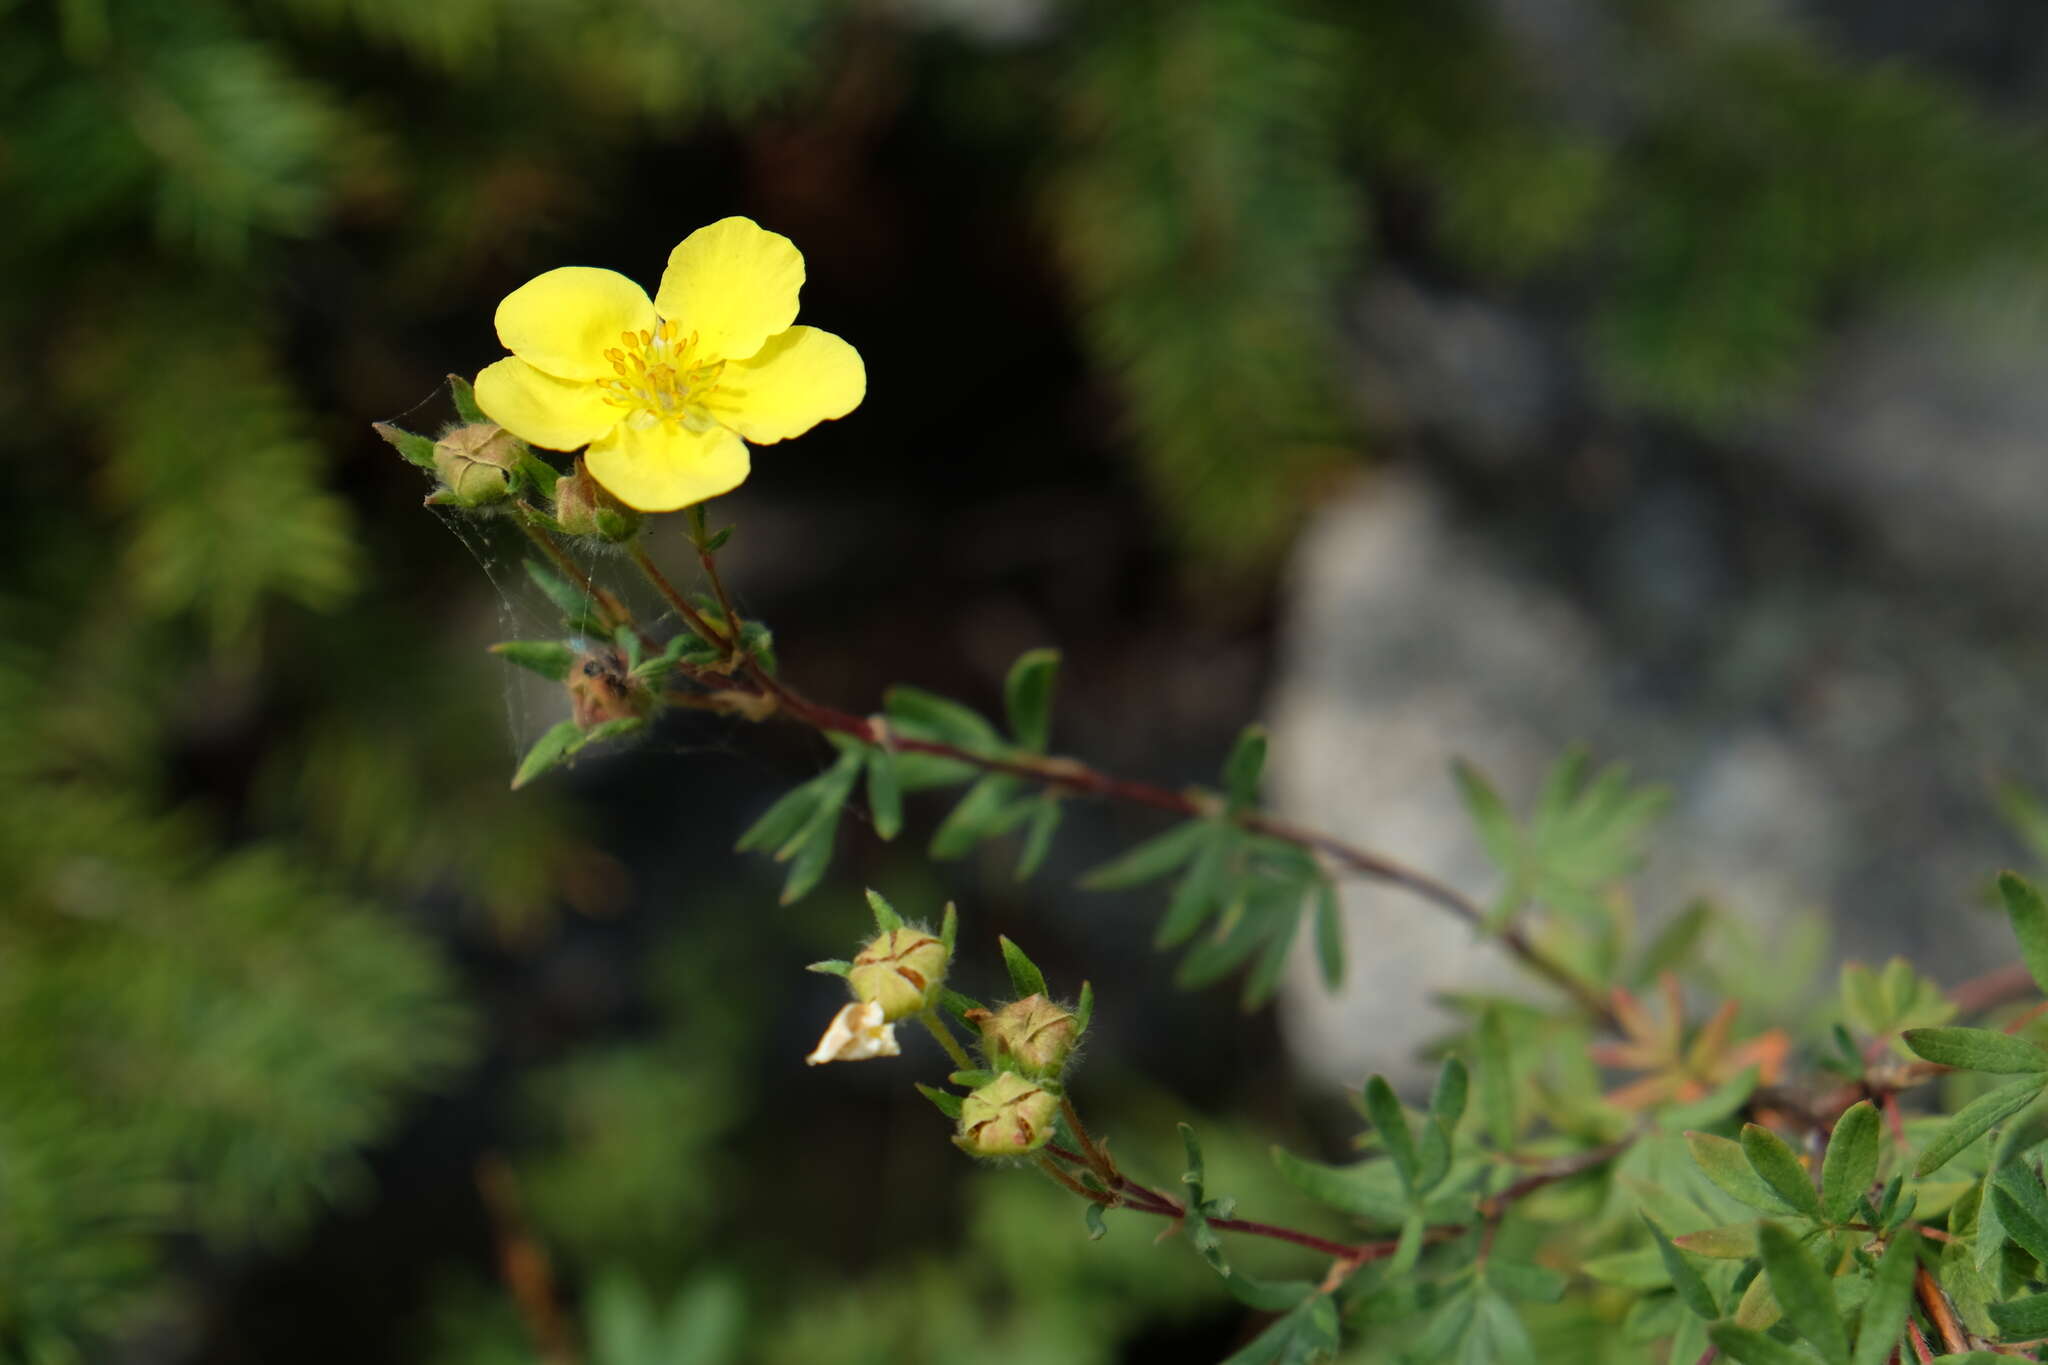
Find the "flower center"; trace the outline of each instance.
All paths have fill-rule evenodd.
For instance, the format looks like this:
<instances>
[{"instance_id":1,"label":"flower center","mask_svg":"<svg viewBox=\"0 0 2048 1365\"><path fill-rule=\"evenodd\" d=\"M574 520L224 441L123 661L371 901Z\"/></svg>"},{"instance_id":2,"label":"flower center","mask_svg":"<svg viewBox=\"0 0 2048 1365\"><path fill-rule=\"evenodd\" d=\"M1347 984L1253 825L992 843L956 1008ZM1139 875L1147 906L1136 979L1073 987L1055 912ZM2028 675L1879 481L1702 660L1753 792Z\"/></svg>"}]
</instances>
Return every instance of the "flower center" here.
<instances>
[{"instance_id":1,"label":"flower center","mask_svg":"<svg viewBox=\"0 0 2048 1365\"><path fill-rule=\"evenodd\" d=\"M608 404L628 410L631 421L680 423L692 431L704 431L715 423L708 410L708 402L726 362L699 357L697 333L682 334L676 322L664 319L655 329L621 333L621 345L604 352L617 377L597 380Z\"/></svg>"}]
</instances>

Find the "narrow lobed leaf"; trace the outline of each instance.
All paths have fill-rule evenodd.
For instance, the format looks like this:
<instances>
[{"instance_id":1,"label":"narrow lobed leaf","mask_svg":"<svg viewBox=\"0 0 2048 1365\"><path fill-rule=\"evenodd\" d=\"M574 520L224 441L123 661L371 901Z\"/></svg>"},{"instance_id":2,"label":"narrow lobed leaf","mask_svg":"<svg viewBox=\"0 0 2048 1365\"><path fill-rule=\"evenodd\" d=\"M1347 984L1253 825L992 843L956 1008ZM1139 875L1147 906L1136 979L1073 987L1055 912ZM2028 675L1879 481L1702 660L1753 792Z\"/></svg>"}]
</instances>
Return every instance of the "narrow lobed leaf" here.
<instances>
[{"instance_id":1,"label":"narrow lobed leaf","mask_svg":"<svg viewBox=\"0 0 2048 1365\"><path fill-rule=\"evenodd\" d=\"M2048 1072L2048 1052L2025 1039L1992 1030L1966 1027L1930 1027L1905 1030L1901 1036L1908 1047L1925 1060L1958 1069L2000 1074L2026 1074Z\"/></svg>"},{"instance_id":2,"label":"narrow lobed leaf","mask_svg":"<svg viewBox=\"0 0 2048 1365\"><path fill-rule=\"evenodd\" d=\"M1893 1236L1876 1271L1870 1293L1863 1306L1852 1365L1885 1365L1898 1345L1911 1301L1917 1261L1918 1234L1908 1227Z\"/></svg>"},{"instance_id":3,"label":"narrow lobed leaf","mask_svg":"<svg viewBox=\"0 0 2048 1365\"><path fill-rule=\"evenodd\" d=\"M1821 1203L1823 1215L1833 1223L1850 1222L1859 1202L1875 1178L1879 1158L1880 1120L1874 1105L1866 1099L1845 1110L1834 1126L1823 1161Z\"/></svg>"},{"instance_id":4,"label":"narrow lobed leaf","mask_svg":"<svg viewBox=\"0 0 2048 1365\"><path fill-rule=\"evenodd\" d=\"M2014 1341L2033 1340L2048 1336L2048 1292L2020 1298L2004 1303L1989 1303L1988 1312L2004 1338Z\"/></svg>"},{"instance_id":5,"label":"narrow lobed leaf","mask_svg":"<svg viewBox=\"0 0 2048 1365\"><path fill-rule=\"evenodd\" d=\"M1445 1059L1434 1087L1430 1106L1432 1117L1443 1126L1447 1133L1455 1132L1465 1112L1469 1090L1469 1074L1463 1061L1454 1055Z\"/></svg>"},{"instance_id":6,"label":"narrow lobed leaf","mask_svg":"<svg viewBox=\"0 0 2048 1365\"><path fill-rule=\"evenodd\" d=\"M524 756L511 781L511 788L518 790L555 766L563 762L575 751L583 737L582 728L573 720L563 720L544 732Z\"/></svg>"},{"instance_id":7,"label":"narrow lobed leaf","mask_svg":"<svg viewBox=\"0 0 2048 1365\"><path fill-rule=\"evenodd\" d=\"M1719 1308L1712 1292L1702 1276L1657 1223L1645 1212L1642 1217L1653 1237L1664 1268L1679 1299L1691 1313L1701 1318L1712 1320L1719 1317Z\"/></svg>"},{"instance_id":8,"label":"narrow lobed leaf","mask_svg":"<svg viewBox=\"0 0 2048 1365\"><path fill-rule=\"evenodd\" d=\"M1315 884L1315 942L1318 963L1325 987L1333 992L1341 988L1345 972L1345 954L1339 898L1333 882L1326 876L1319 876Z\"/></svg>"},{"instance_id":9,"label":"narrow lobed leaf","mask_svg":"<svg viewBox=\"0 0 2048 1365\"><path fill-rule=\"evenodd\" d=\"M1365 1111L1378 1133L1406 1188L1414 1192L1419 1171L1418 1153L1407 1120L1391 1087L1383 1076L1374 1075L1366 1083L1363 1093Z\"/></svg>"},{"instance_id":10,"label":"narrow lobed leaf","mask_svg":"<svg viewBox=\"0 0 2048 1365\"><path fill-rule=\"evenodd\" d=\"M893 840L901 830L903 821L902 786L897 773L895 753L882 746L872 746L866 754L867 790L869 807L877 836L886 841Z\"/></svg>"},{"instance_id":11,"label":"narrow lobed leaf","mask_svg":"<svg viewBox=\"0 0 2048 1365\"><path fill-rule=\"evenodd\" d=\"M566 643L558 641L507 641L490 646L490 652L552 681L565 683L577 652Z\"/></svg>"},{"instance_id":12,"label":"narrow lobed leaf","mask_svg":"<svg viewBox=\"0 0 2048 1365\"><path fill-rule=\"evenodd\" d=\"M1252 725L1242 731L1226 761L1223 774L1227 799L1233 808L1242 810L1256 805L1260 778L1265 762L1268 745L1267 733L1262 726Z\"/></svg>"},{"instance_id":13,"label":"narrow lobed leaf","mask_svg":"<svg viewBox=\"0 0 2048 1365\"><path fill-rule=\"evenodd\" d=\"M1999 1122L2022 1109L2039 1095L2048 1078L2029 1076L1987 1093L1964 1107L1953 1116L1948 1125L1922 1153L1914 1168L1914 1174L1921 1178L1940 1168Z\"/></svg>"},{"instance_id":14,"label":"narrow lobed leaf","mask_svg":"<svg viewBox=\"0 0 2048 1365\"><path fill-rule=\"evenodd\" d=\"M1731 1323L1713 1323L1708 1329L1710 1339L1726 1356L1742 1365L1811 1365L1810 1357L1760 1332Z\"/></svg>"},{"instance_id":15,"label":"narrow lobed leaf","mask_svg":"<svg viewBox=\"0 0 2048 1365\"><path fill-rule=\"evenodd\" d=\"M1080 878L1079 885L1088 890L1117 890L1136 886L1166 876L1196 854L1216 825L1213 821L1198 818L1188 820L1136 846L1120 856L1089 871Z\"/></svg>"},{"instance_id":16,"label":"narrow lobed leaf","mask_svg":"<svg viewBox=\"0 0 2048 1365\"><path fill-rule=\"evenodd\" d=\"M1835 1300L1831 1279L1811 1257L1794 1234L1776 1224L1765 1221L1758 1230L1759 1250L1774 1293L1788 1323L1832 1365L1848 1365L1848 1335Z\"/></svg>"},{"instance_id":17,"label":"narrow lobed leaf","mask_svg":"<svg viewBox=\"0 0 2048 1365\"><path fill-rule=\"evenodd\" d=\"M1022 654L1012 666L1005 683L1006 714L1012 735L1017 745L1033 753L1044 753L1049 742L1051 704L1061 654L1056 649L1035 649Z\"/></svg>"},{"instance_id":18,"label":"narrow lobed leaf","mask_svg":"<svg viewBox=\"0 0 2048 1365\"><path fill-rule=\"evenodd\" d=\"M2000 874L1998 885L2025 963L2039 990L2048 993L2048 904L2036 888L2012 871Z\"/></svg>"},{"instance_id":19,"label":"narrow lobed leaf","mask_svg":"<svg viewBox=\"0 0 2048 1365\"><path fill-rule=\"evenodd\" d=\"M1767 1213L1778 1214L1798 1212L1798 1208L1776 1194L1773 1189L1757 1176L1748 1161L1740 1143L1715 1135L1689 1130L1683 1137L1695 1162L1709 1179L1726 1193L1743 1203Z\"/></svg>"},{"instance_id":20,"label":"narrow lobed leaf","mask_svg":"<svg viewBox=\"0 0 2048 1365\"><path fill-rule=\"evenodd\" d=\"M1819 1216L1820 1200L1807 1170L1786 1142L1768 1129L1756 1124L1744 1124L1740 1139L1745 1157L1756 1175L1789 1206L1809 1216Z\"/></svg>"}]
</instances>

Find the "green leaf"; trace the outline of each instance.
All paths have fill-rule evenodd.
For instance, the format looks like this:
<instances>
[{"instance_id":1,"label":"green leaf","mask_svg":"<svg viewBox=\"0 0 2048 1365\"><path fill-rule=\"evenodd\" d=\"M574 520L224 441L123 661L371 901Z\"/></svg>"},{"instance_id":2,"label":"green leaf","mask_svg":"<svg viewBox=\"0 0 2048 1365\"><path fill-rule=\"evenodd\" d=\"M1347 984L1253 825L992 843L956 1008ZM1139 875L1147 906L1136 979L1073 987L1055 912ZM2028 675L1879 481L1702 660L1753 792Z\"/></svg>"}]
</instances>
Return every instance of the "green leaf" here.
<instances>
[{"instance_id":1,"label":"green leaf","mask_svg":"<svg viewBox=\"0 0 2048 1365\"><path fill-rule=\"evenodd\" d=\"M1520 841L1517 824L1507 805L1477 767L1461 758L1453 761L1452 771L1458 794L1480 837L1482 843L1492 861L1504 870L1509 869L1516 859Z\"/></svg>"},{"instance_id":2,"label":"green leaf","mask_svg":"<svg viewBox=\"0 0 2048 1365\"><path fill-rule=\"evenodd\" d=\"M1318 1293L1305 1299L1271 1324L1249 1343L1224 1361L1221 1365L1308 1365L1327 1360L1341 1345L1338 1312L1329 1295Z\"/></svg>"},{"instance_id":3,"label":"green leaf","mask_svg":"<svg viewBox=\"0 0 2048 1365\"><path fill-rule=\"evenodd\" d=\"M1003 773L988 773L971 786L935 831L928 855L942 861L961 857L983 839L994 836L1006 828L1009 803L1019 784L1019 779Z\"/></svg>"},{"instance_id":4,"label":"green leaf","mask_svg":"<svg viewBox=\"0 0 2048 1365\"><path fill-rule=\"evenodd\" d=\"M1694 1231L1672 1239L1678 1247L1694 1254L1716 1259L1746 1259L1756 1255L1756 1236L1757 1220L1752 1219Z\"/></svg>"},{"instance_id":5,"label":"green leaf","mask_svg":"<svg viewBox=\"0 0 2048 1365\"><path fill-rule=\"evenodd\" d=\"M1760 1332L1726 1322L1709 1325L1708 1333L1711 1340L1726 1356L1742 1365L1811 1365L1810 1357Z\"/></svg>"},{"instance_id":6,"label":"green leaf","mask_svg":"<svg viewBox=\"0 0 2048 1365\"><path fill-rule=\"evenodd\" d=\"M999 945L1015 996L1020 999L1034 994L1050 998L1045 980L1041 972L1026 954L1008 936L999 937Z\"/></svg>"},{"instance_id":7,"label":"green leaf","mask_svg":"<svg viewBox=\"0 0 2048 1365\"><path fill-rule=\"evenodd\" d=\"M1852 1365L1885 1365L1899 1341L1911 1301L1917 1261L1918 1232L1906 1227L1892 1237L1874 1277L1872 1289L1863 1307Z\"/></svg>"},{"instance_id":8,"label":"green leaf","mask_svg":"<svg viewBox=\"0 0 2048 1365\"><path fill-rule=\"evenodd\" d=\"M1474 1041L1480 1107L1489 1137L1497 1150L1505 1151L1512 1147L1516 1133L1513 1084L1502 1012L1497 1006L1487 1006L1475 1031Z\"/></svg>"},{"instance_id":9,"label":"green leaf","mask_svg":"<svg viewBox=\"0 0 2048 1365\"><path fill-rule=\"evenodd\" d=\"M1662 1259L1654 1249L1643 1248L1604 1254L1588 1258L1579 1266L1585 1275L1602 1283L1636 1291L1649 1291L1664 1288L1671 1283L1671 1277Z\"/></svg>"},{"instance_id":10,"label":"green leaf","mask_svg":"<svg viewBox=\"0 0 2048 1365\"><path fill-rule=\"evenodd\" d=\"M1258 787L1268 748L1267 732L1262 726L1252 725L1242 731L1226 761L1223 773L1226 796L1233 811L1247 809L1257 805Z\"/></svg>"},{"instance_id":11,"label":"green leaf","mask_svg":"<svg viewBox=\"0 0 2048 1365\"><path fill-rule=\"evenodd\" d=\"M2028 1296L2004 1303L1993 1302L1988 1305L1990 1315L2003 1337L2014 1341L2037 1339L2048 1335L2048 1293Z\"/></svg>"},{"instance_id":12,"label":"green leaf","mask_svg":"<svg viewBox=\"0 0 2048 1365\"><path fill-rule=\"evenodd\" d=\"M2008 871L1999 875L1998 886L2028 970L2040 990L2048 993L2048 904L2037 889L2013 872Z\"/></svg>"},{"instance_id":13,"label":"green leaf","mask_svg":"<svg viewBox=\"0 0 2048 1365\"><path fill-rule=\"evenodd\" d=\"M1430 1106L1432 1117L1449 1133L1454 1133L1462 1119L1466 1107L1469 1090L1469 1074L1462 1060L1454 1055L1444 1061L1433 1090Z\"/></svg>"},{"instance_id":14,"label":"green leaf","mask_svg":"<svg viewBox=\"0 0 2048 1365\"><path fill-rule=\"evenodd\" d=\"M2048 1078L2029 1076L1989 1092L1959 1110L1938 1137L1924 1150L1914 1168L1915 1177L1925 1177L1941 1167L1999 1122L2022 1109L2039 1095Z\"/></svg>"},{"instance_id":15,"label":"green leaf","mask_svg":"<svg viewBox=\"0 0 2048 1365\"><path fill-rule=\"evenodd\" d=\"M1084 889L1100 891L1130 888L1167 875L1196 854L1217 827L1216 822L1197 818L1183 822L1084 874L1079 883Z\"/></svg>"},{"instance_id":16,"label":"green leaf","mask_svg":"<svg viewBox=\"0 0 2048 1365\"><path fill-rule=\"evenodd\" d=\"M1363 1094L1365 1112L1378 1133L1405 1187L1412 1193L1416 1191L1416 1178L1419 1172L1418 1155L1407 1120L1389 1084L1382 1075L1373 1075L1366 1083Z\"/></svg>"},{"instance_id":17,"label":"green leaf","mask_svg":"<svg viewBox=\"0 0 2048 1365\"><path fill-rule=\"evenodd\" d=\"M1496 1254L1485 1262L1484 1281L1507 1299L1518 1302L1556 1303L1561 1299L1568 1284L1568 1277L1554 1270L1532 1264L1508 1260Z\"/></svg>"},{"instance_id":18,"label":"green leaf","mask_svg":"<svg viewBox=\"0 0 2048 1365\"><path fill-rule=\"evenodd\" d=\"M1390 1162L1371 1160L1340 1168L1304 1159L1276 1146L1272 1150L1273 1161L1283 1178L1313 1199L1343 1213L1376 1225L1399 1223L1404 1215L1406 1195Z\"/></svg>"},{"instance_id":19,"label":"green leaf","mask_svg":"<svg viewBox=\"0 0 2048 1365\"><path fill-rule=\"evenodd\" d=\"M1482 1293L1477 1297L1474 1324L1461 1353L1461 1365L1536 1365L1534 1348L1525 1325L1509 1303L1498 1294Z\"/></svg>"},{"instance_id":20,"label":"green leaf","mask_svg":"<svg viewBox=\"0 0 2048 1365\"><path fill-rule=\"evenodd\" d=\"M1084 1221L1090 1241L1099 1241L1106 1235L1107 1229L1102 1204L1091 1202L1084 1205Z\"/></svg>"},{"instance_id":21,"label":"green leaf","mask_svg":"<svg viewBox=\"0 0 2048 1365\"><path fill-rule=\"evenodd\" d=\"M1805 1168L1785 1141L1763 1126L1750 1123L1741 1128L1740 1141L1745 1156L1756 1175L1787 1204L1801 1213L1817 1217L1820 1211L1819 1197Z\"/></svg>"},{"instance_id":22,"label":"green leaf","mask_svg":"<svg viewBox=\"0 0 2048 1365\"><path fill-rule=\"evenodd\" d=\"M1715 912L1711 903L1702 900L1690 903L1667 923L1645 948L1629 974L1629 984L1640 985L1653 981L1663 972L1677 969L1685 963L1711 923Z\"/></svg>"},{"instance_id":23,"label":"green leaf","mask_svg":"<svg viewBox=\"0 0 2048 1365\"><path fill-rule=\"evenodd\" d=\"M736 842L735 851L773 850L779 848L811 819L820 799L820 791L814 779L797 787L777 800Z\"/></svg>"},{"instance_id":24,"label":"green leaf","mask_svg":"<svg viewBox=\"0 0 2048 1365\"><path fill-rule=\"evenodd\" d=\"M1963 1027L1934 1027L1906 1029L1901 1036L1908 1047L1925 1060L1958 1069L2001 1074L2026 1074L2048 1072L2048 1053L2025 1039L1987 1029Z\"/></svg>"},{"instance_id":25,"label":"green leaf","mask_svg":"<svg viewBox=\"0 0 2048 1365\"><path fill-rule=\"evenodd\" d=\"M1711 1290L1698 1270L1673 1243L1666 1233L1645 1213L1642 1218L1654 1238L1657 1251L1667 1275L1680 1300L1690 1312L1703 1319L1718 1319L1719 1308Z\"/></svg>"},{"instance_id":26,"label":"green leaf","mask_svg":"<svg viewBox=\"0 0 2048 1365\"><path fill-rule=\"evenodd\" d=\"M1325 987L1334 992L1342 987L1345 969L1345 956L1342 921L1337 889L1327 876L1318 876L1314 886L1315 924L1315 942L1317 958Z\"/></svg>"},{"instance_id":27,"label":"green leaf","mask_svg":"<svg viewBox=\"0 0 2048 1365\"><path fill-rule=\"evenodd\" d=\"M1845 1110L1834 1126L1823 1161L1821 1207L1829 1222L1840 1223L1851 1221L1858 1203L1874 1181L1879 1160L1880 1120L1874 1105L1866 1099Z\"/></svg>"},{"instance_id":28,"label":"green leaf","mask_svg":"<svg viewBox=\"0 0 2048 1365\"><path fill-rule=\"evenodd\" d=\"M1038 870L1049 850L1063 813L1063 804L1052 791L1048 790L1030 802L1031 813L1015 873L1017 881L1028 880Z\"/></svg>"},{"instance_id":29,"label":"green leaf","mask_svg":"<svg viewBox=\"0 0 2048 1365\"><path fill-rule=\"evenodd\" d=\"M905 927L905 922L888 901L878 892L870 888L865 890L865 897L870 908L879 934L887 934Z\"/></svg>"},{"instance_id":30,"label":"green leaf","mask_svg":"<svg viewBox=\"0 0 2048 1365\"><path fill-rule=\"evenodd\" d=\"M902 788L896 769L896 756L888 749L880 745L869 747L865 755L868 801L876 833L884 841L892 841L901 830L903 821Z\"/></svg>"},{"instance_id":31,"label":"green leaf","mask_svg":"<svg viewBox=\"0 0 2048 1365\"><path fill-rule=\"evenodd\" d=\"M447 378L454 406L461 421L472 424L490 421L477 404L470 381L461 375L449 374Z\"/></svg>"},{"instance_id":32,"label":"green leaf","mask_svg":"<svg viewBox=\"0 0 2048 1365\"><path fill-rule=\"evenodd\" d=\"M434 453L435 443L427 437L406 431L388 423L379 422L372 424L374 431L396 449L405 459L419 467L431 470L435 468Z\"/></svg>"},{"instance_id":33,"label":"green leaf","mask_svg":"<svg viewBox=\"0 0 2048 1365\"><path fill-rule=\"evenodd\" d=\"M807 827L809 833L790 860L790 869L779 897L779 904L791 905L810 892L822 879L835 849L836 833L840 807L836 804L820 805L818 823Z\"/></svg>"},{"instance_id":34,"label":"green leaf","mask_svg":"<svg viewBox=\"0 0 2048 1365\"><path fill-rule=\"evenodd\" d=\"M1789 1324L1820 1352L1829 1365L1848 1365L1848 1337L1836 1303L1830 1278L1803 1248L1796 1236L1774 1223L1765 1222L1759 1227L1759 1248L1774 1294Z\"/></svg>"},{"instance_id":35,"label":"green leaf","mask_svg":"<svg viewBox=\"0 0 2048 1365\"><path fill-rule=\"evenodd\" d=\"M524 565L530 578L557 608L572 631L602 637L607 634L607 628L594 611L594 599L582 589L571 585L551 568L537 560L528 559Z\"/></svg>"},{"instance_id":36,"label":"green leaf","mask_svg":"<svg viewBox=\"0 0 2048 1365\"><path fill-rule=\"evenodd\" d=\"M1202 826L1205 837L1187 871L1176 885L1155 935L1154 943L1161 948L1177 946L1193 937L1216 907L1225 887L1225 874L1239 843L1239 833L1235 827L1221 822L1204 821Z\"/></svg>"},{"instance_id":37,"label":"green leaf","mask_svg":"<svg viewBox=\"0 0 2048 1365\"><path fill-rule=\"evenodd\" d=\"M573 720L563 720L546 731L527 752L519 765L511 782L512 789L519 789L572 755L580 745L583 738L582 728Z\"/></svg>"},{"instance_id":38,"label":"green leaf","mask_svg":"<svg viewBox=\"0 0 2048 1365\"><path fill-rule=\"evenodd\" d=\"M885 692L885 712L893 726L913 737L946 744L982 756L1000 755L1008 747L995 727L971 709L949 699L914 687L897 685Z\"/></svg>"},{"instance_id":39,"label":"green leaf","mask_svg":"<svg viewBox=\"0 0 2048 1365\"><path fill-rule=\"evenodd\" d=\"M1990 1198L2005 1233L2038 1261L2048 1266L2048 1219L2043 1219L2038 1181L2022 1166L2015 1165L2001 1172L1997 1183L1990 1192ZM2015 1188L2020 1181L2033 1182L2035 1198L2028 1200L2019 1195Z\"/></svg>"},{"instance_id":40,"label":"green leaf","mask_svg":"<svg viewBox=\"0 0 2048 1365\"><path fill-rule=\"evenodd\" d=\"M1005 700L1008 723L1017 745L1033 753L1044 753L1049 742L1051 703L1061 654L1055 649L1033 649L1020 656L1010 670L1005 683Z\"/></svg>"},{"instance_id":41,"label":"green leaf","mask_svg":"<svg viewBox=\"0 0 2048 1365\"><path fill-rule=\"evenodd\" d=\"M556 641L507 641L490 646L490 652L555 682L566 682L577 651L567 644Z\"/></svg>"},{"instance_id":42,"label":"green leaf","mask_svg":"<svg viewBox=\"0 0 2048 1365\"><path fill-rule=\"evenodd\" d=\"M1743 1203L1768 1213L1778 1214L1798 1212L1798 1208L1781 1197L1755 1173L1748 1161L1741 1143L1695 1130L1684 1133L1686 1144L1695 1162L1713 1183L1726 1193Z\"/></svg>"}]
</instances>

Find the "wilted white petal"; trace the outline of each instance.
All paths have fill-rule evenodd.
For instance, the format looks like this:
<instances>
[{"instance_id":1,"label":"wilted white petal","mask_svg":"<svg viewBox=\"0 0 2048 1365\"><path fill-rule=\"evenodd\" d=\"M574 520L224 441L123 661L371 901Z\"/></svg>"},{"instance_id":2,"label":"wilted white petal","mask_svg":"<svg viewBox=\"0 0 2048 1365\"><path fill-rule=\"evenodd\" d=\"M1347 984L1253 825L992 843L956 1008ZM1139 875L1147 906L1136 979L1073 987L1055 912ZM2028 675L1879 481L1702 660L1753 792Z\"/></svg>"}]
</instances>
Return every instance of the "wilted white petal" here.
<instances>
[{"instance_id":1,"label":"wilted white petal","mask_svg":"<svg viewBox=\"0 0 2048 1365\"><path fill-rule=\"evenodd\" d=\"M809 1065L900 1055L893 1024L885 1022L882 1005L872 1002L855 1002L843 1007L834 1018L814 1051L806 1059Z\"/></svg>"}]
</instances>

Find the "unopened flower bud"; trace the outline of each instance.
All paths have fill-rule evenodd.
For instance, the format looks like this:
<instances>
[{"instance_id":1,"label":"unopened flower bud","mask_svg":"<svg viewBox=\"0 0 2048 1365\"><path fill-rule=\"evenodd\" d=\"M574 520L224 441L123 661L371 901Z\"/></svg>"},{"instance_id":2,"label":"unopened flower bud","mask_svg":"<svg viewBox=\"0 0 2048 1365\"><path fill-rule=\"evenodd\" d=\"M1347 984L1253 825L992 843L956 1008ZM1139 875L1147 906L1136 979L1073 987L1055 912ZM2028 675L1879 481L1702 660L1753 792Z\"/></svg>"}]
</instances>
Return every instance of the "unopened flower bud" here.
<instances>
[{"instance_id":1,"label":"unopened flower bud","mask_svg":"<svg viewBox=\"0 0 2048 1365\"><path fill-rule=\"evenodd\" d=\"M914 926L887 931L869 942L855 957L846 976L857 1000L879 1003L887 1020L896 1020L920 1013L936 1001L949 963L949 951L941 940Z\"/></svg>"},{"instance_id":2,"label":"unopened flower bud","mask_svg":"<svg viewBox=\"0 0 2048 1365\"><path fill-rule=\"evenodd\" d=\"M570 698L572 717L584 730L606 722L645 714L649 699L645 691L635 684L627 672L622 659L613 651L602 649L577 655L572 662L565 684Z\"/></svg>"},{"instance_id":3,"label":"unopened flower bud","mask_svg":"<svg viewBox=\"0 0 2048 1365\"><path fill-rule=\"evenodd\" d=\"M631 538L638 530L643 519L640 513L626 506L592 479L579 458L573 472L559 479L555 486L554 520L567 535L592 536L610 543L621 543Z\"/></svg>"},{"instance_id":4,"label":"unopened flower bud","mask_svg":"<svg viewBox=\"0 0 2048 1365\"><path fill-rule=\"evenodd\" d=\"M973 1156L997 1158L1023 1155L1040 1148L1051 1138L1058 1109L1058 1098L1035 1082L1006 1071L964 1098L954 1143Z\"/></svg>"},{"instance_id":5,"label":"unopened flower bud","mask_svg":"<svg viewBox=\"0 0 2048 1365\"><path fill-rule=\"evenodd\" d=\"M985 1010L970 1011L966 1017L981 1030L983 1051L992 1068L1015 1071L1030 1078L1057 1077L1076 1043L1077 1029L1075 1016L1038 993L1015 1001L992 1013Z\"/></svg>"},{"instance_id":6,"label":"unopened flower bud","mask_svg":"<svg viewBox=\"0 0 2048 1365\"><path fill-rule=\"evenodd\" d=\"M520 446L516 437L493 423L476 423L454 429L434 444L433 463L453 501L468 506L483 506L508 497L516 485Z\"/></svg>"}]
</instances>

